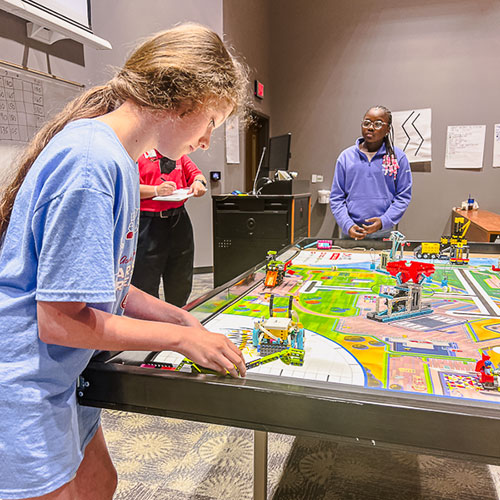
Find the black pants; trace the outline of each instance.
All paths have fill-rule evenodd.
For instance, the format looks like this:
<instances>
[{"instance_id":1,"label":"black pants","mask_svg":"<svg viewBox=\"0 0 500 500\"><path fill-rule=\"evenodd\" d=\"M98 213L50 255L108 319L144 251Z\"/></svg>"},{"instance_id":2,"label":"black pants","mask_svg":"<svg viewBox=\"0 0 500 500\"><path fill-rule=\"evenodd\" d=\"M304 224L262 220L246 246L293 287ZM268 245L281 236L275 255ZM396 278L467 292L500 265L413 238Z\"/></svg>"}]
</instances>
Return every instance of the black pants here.
<instances>
[{"instance_id":1,"label":"black pants","mask_svg":"<svg viewBox=\"0 0 500 500\"><path fill-rule=\"evenodd\" d=\"M185 305L191 292L192 286L194 251L194 242L192 225L187 211L183 207L174 214L165 218L145 216L141 214L137 252L132 280L132 284L138 288L158 298L159 292L160 278L163 277L163 286L166 301L180 307Z\"/></svg>"}]
</instances>

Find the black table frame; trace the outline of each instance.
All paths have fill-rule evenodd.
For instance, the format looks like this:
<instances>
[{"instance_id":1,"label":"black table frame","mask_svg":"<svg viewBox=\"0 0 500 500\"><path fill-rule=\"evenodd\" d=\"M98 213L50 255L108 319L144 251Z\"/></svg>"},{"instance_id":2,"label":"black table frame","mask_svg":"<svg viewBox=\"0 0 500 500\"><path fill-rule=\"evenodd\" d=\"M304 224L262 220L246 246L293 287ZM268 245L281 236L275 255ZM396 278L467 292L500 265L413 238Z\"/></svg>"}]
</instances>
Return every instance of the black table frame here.
<instances>
[{"instance_id":1,"label":"black table frame","mask_svg":"<svg viewBox=\"0 0 500 500\"><path fill-rule=\"evenodd\" d=\"M250 371L245 379L234 379L201 374L197 375L144 368L127 361L127 356L134 361L147 353L102 353L91 362L82 375L82 382L79 388L79 402L85 405L247 428L258 431L315 436L371 446L380 446L469 459L500 465L500 440L496 439L500 428L500 405L493 403L398 392L331 383L255 374ZM189 305L193 308L242 280L249 280L262 267L262 263L229 283L220 287ZM483 253L492 253L499 246L492 244L481 244ZM299 246L305 246L314 239L306 238L299 242ZM264 498L261 485L261 493L254 498Z\"/></svg>"}]
</instances>

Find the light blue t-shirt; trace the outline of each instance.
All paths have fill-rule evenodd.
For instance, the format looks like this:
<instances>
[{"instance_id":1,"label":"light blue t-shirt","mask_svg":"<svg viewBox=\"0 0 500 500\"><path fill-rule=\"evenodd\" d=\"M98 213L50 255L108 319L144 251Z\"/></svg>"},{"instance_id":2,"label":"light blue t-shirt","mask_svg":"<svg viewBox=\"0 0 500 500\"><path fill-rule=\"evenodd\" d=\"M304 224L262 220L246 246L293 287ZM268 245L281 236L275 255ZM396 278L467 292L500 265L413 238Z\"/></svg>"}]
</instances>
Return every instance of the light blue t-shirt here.
<instances>
[{"instance_id":1,"label":"light blue t-shirt","mask_svg":"<svg viewBox=\"0 0 500 500\"><path fill-rule=\"evenodd\" d=\"M84 302L95 308L119 315L123 313L133 269L139 220L139 181L137 167L110 127L97 120L83 119L69 124L53 138L31 167L17 196L7 231L0 252L0 498L7 499L39 496L58 488L73 477L82 459L83 448L97 427L100 410L78 406L74 389L77 379L95 351L44 344L38 337L36 301Z\"/></svg>"}]
</instances>

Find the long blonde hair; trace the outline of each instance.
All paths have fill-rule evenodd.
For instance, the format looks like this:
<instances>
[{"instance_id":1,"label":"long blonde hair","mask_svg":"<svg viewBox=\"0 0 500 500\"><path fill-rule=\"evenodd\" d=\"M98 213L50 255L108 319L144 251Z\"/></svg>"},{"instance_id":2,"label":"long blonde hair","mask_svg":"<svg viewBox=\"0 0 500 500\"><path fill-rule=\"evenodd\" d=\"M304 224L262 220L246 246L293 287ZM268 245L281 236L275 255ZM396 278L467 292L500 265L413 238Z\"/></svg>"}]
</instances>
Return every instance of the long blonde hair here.
<instances>
[{"instance_id":1,"label":"long blonde hair","mask_svg":"<svg viewBox=\"0 0 500 500\"><path fill-rule=\"evenodd\" d=\"M7 229L16 196L27 173L38 156L55 134L62 130L67 123L80 119L98 117L115 109L128 99L142 107L161 110L176 110L182 105L193 111L207 102L224 102L233 107L233 114L244 108L248 98L248 79L246 67L233 56L216 33L201 25L187 23L156 34L148 38L133 51L121 70L106 84L92 88L66 105L64 109L38 131L21 156L15 177L4 192L0 204L0 238Z\"/></svg>"}]
</instances>

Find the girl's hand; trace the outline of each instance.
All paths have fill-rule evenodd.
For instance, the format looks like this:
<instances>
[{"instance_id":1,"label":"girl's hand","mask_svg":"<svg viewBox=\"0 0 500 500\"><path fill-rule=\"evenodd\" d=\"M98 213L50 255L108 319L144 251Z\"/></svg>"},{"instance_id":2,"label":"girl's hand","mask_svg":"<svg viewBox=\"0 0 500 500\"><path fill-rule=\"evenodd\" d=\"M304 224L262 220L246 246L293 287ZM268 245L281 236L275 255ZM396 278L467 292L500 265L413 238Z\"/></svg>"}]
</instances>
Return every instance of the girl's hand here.
<instances>
[{"instance_id":1,"label":"girl's hand","mask_svg":"<svg viewBox=\"0 0 500 500\"><path fill-rule=\"evenodd\" d=\"M196 197L200 197L204 195L207 191L207 189L202 183L197 180L195 180L191 185L188 193L193 193L195 198Z\"/></svg>"},{"instance_id":2,"label":"girl's hand","mask_svg":"<svg viewBox=\"0 0 500 500\"><path fill-rule=\"evenodd\" d=\"M175 191L177 187L174 181L166 181L161 184L156 186L155 187L155 191L158 195L159 196L167 196L171 194Z\"/></svg>"},{"instance_id":3,"label":"girl's hand","mask_svg":"<svg viewBox=\"0 0 500 500\"><path fill-rule=\"evenodd\" d=\"M367 235L368 234L372 234L381 229L382 227L382 223L380 218L376 217L371 217L373 218L366 219L366 222L371 224L364 224L363 227Z\"/></svg>"},{"instance_id":4,"label":"girl's hand","mask_svg":"<svg viewBox=\"0 0 500 500\"><path fill-rule=\"evenodd\" d=\"M246 368L244 358L242 352L224 335L197 328L191 328L188 335L184 335L177 351L182 354L195 363L206 368L216 371L222 375L227 375L228 373L235 378L239 376L244 377L246 374Z\"/></svg>"},{"instance_id":5,"label":"girl's hand","mask_svg":"<svg viewBox=\"0 0 500 500\"><path fill-rule=\"evenodd\" d=\"M355 240L363 240L366 235L366 231L358 226L358 225L355 224L350 228L348 233L351 238Z\"/></svg>"}]
</instances>

